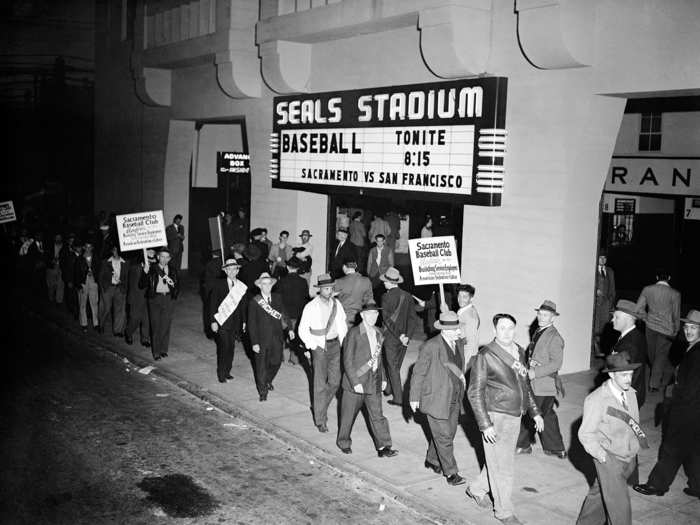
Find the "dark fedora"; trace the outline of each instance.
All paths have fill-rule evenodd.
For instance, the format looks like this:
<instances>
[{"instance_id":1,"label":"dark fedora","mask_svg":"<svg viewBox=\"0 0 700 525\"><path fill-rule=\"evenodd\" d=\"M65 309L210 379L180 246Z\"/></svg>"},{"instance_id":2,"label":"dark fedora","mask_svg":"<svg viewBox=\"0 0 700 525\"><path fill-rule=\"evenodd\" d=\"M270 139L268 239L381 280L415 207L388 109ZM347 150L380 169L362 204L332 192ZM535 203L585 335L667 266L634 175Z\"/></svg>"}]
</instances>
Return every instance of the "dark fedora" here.
<instances>
[{"instance_id":1,"label":"dark fedora","mask_svg":"<svg viewBox=\"0 0 700 525\"><path fill-rule=\"evenodd\" d=\"M559 312L557 312L556 305L553 301L549 300L544 300L540 307L535 309L535 311L539 311L542 310L551 312L556 316L560 316Z\"/></svg>"},{"instance_id":2,"label":"dark fedora","mask_svg":"<svg viewBox=\"0 0 700 525\"><path fill-rule=\"evenodd\" d=\"M292 257L286 261L287 268L291 268L298 269L301 267L301 261L296 257Z\"/></svg>"},{"instance_id":3,"label":"dark fedora","mask_svg":"<svg viewBox=\"0 0 700 525\"><path fill-rule=\"evenodd\" d=\"M459 328L459 317L455 312L451 311L446 311L448 312L440 313L439 320L435 321L434 326L436 329L443 330L453 330Z\"/></svg>"},{"instance_id":4,"label":"dark fedora","mask_svg":"<svg viewBox=\"0 0 700 525\"><path fill-rule=\"evenodd\" d=\"M368 311L378 311L382 310L374 301L370 301L362 306L360 313Z\"/></svg>"},{"instance_id":5,"label":"dark fedora","mask_svg":"<svg viewBox=\"0 0 700 525\"><path fill-rule=\"evenodd\" d=\"M312 235L308 229L304 229L299 236L302 237L300 236L308 235L310 238Z\"/></svg>"},{"instance_id":6,"label":"dark fedora","mask_svg":"<svg viewBox=\"0 0 700 525\"><path fill-rule=\"evenodd\" d=\"M335 283L334 279L328 274L322 274L318 276L317 280L317 284L313 286L319 288L324 287L333 286Z\"/></svg>"},{"instance_id":7,"label":"dark fedora","mask_svg":"<svg viewBox=\"0 0 700 525\"><path fill-rule=\"evenodd\" d=\"M640 316L636 303L632 301L624 299L620 299L617 303L613 311L620 311L628 314L638 319Z\"/></svg>"},{"instance_id":8,"label":"dark fedora","mask_svg":"<svg viewBox=\"0 0 700 525\"><path fill-rule=\"evenodd\" d=\"M641 363L634 363L630 362L630 357L628 352L625 350L618 353L612 353L606 357L606 365L602 372L607 373L627 371L634 370L641 366Z\"/></svg>"},{"instance_id":9,"label":"dark fedora","mask_svg":"<svg viewBox=\"0 0 700 525\"><path fill-rule=\"evenodd\" d=\"M166 253L170 254L170 251L167 246L163 246L156 249L156 253L158 254L162 253Z\"/></svg>"}]
</instances>

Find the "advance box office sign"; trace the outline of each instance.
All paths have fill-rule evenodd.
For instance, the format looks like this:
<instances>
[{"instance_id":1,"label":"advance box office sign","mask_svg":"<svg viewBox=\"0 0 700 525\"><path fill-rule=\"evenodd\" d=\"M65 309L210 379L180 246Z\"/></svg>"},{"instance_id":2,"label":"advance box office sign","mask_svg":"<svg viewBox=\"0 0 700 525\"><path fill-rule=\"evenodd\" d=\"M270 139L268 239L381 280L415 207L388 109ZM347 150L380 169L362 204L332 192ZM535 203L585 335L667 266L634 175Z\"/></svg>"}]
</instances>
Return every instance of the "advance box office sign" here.
<instances>
[{"instance_id":1,"label":"advance box office sign","mask_svg":"<svg viewBox=\"0 0 700 525\"><path fill-rule=\"evenodd\" d=\"M278 97L274 99L271 172L274 187L331 193L341 190L390 190L441 194L468 204L500 206L503 188L506 133L505 122L507 78L493 77L435 83Z\"/></svg>"}]
</instances>

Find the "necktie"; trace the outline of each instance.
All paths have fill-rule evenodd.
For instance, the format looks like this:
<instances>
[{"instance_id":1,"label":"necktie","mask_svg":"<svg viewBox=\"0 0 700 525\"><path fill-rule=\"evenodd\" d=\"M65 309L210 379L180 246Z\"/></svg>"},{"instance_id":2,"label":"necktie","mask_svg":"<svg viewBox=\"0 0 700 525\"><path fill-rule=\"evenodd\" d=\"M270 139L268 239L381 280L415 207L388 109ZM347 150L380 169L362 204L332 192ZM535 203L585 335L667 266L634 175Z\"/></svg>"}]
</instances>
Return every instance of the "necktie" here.
<instances>
[{"instance_id":1,"label":"necktie","mask_svg":"<svg viewBox=\"0 0 700 525\"><path fill-rule=\"evenodd\" d=\"M629 409L628 405L626 401L626 397L624 392L621 393L621 398L622 404L624 409L627 410Z\"/></svg>"},{"instance_id":2,"label":"necktie","mask_svg":"<svg viewBox=\"0 0 700 525\"><path fill-rule=\"evenodd\" d=\"M341 250L342 243L339 243L336 250L336 254L335 255L337 256L339 252L340 248Z\"/></svg>"}]
</instances>

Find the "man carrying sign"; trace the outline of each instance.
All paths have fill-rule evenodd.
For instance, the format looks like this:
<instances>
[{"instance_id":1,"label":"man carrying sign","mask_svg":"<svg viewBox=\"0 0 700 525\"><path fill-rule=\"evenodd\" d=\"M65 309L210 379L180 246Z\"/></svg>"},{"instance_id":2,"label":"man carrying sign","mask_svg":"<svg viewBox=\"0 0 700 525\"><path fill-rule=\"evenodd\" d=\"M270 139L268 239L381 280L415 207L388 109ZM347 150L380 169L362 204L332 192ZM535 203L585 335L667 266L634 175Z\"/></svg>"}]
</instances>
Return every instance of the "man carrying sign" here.
<instances>
[{"instance_id":1,"label":"man carrying sign","mask_svg":"<svg viewBox=\"0 0 700 525\"><path fill-rule=\"evenodd\" d=\"M630 496L627 487L627 480L634 471L636 463L635 457L641 447L648 448L646 435L638 424L639 414L635 390L631 388L633 371L641 366L640 363L632 363L629 354L625 351L609 355L606 359L606 368L602 371L609 374L611 378L585 398L583 410L583 420L578 433L579 440L587 452L593 457L597 476L582 506L576 524L581 525L607 523L623 525L632 523Z\"/></svg>"},{"instance_id":2,"label":"man carrying sign","mask_svg":"<svg viewBox=\"0 0 700 525\"><path fill-rule=\"evenodd\" d=\"M247 291L247 285L236 279L240 266L236 259L231 258L226 260L222 268L226 275L226 279L218 279L214 282L209 298L209 312L211 329L215 336L217 348L217 376L220 383L224 383L229 379L233 379L231 372L235 343L240 338L246 317L246 302L244 298Z\"/></svg>"}]
</instances>

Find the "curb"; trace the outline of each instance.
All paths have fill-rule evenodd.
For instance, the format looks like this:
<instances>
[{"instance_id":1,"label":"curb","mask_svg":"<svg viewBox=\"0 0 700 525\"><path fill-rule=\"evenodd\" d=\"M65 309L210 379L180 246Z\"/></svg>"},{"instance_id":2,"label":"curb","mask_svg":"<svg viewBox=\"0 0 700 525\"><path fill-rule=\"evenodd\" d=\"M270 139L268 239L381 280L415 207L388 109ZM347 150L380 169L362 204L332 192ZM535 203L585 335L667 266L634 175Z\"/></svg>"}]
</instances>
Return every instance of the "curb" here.
<instances>
[{"instance_id":1,"label":"curb","mask_svg":"<svg viewBox=\"0 0 700 525\"><path fill-rule=\"evenodd\" d=\"M331 454L325 450L246 410L223 399L198 385L160 367L155 367L151 374L156 376L206 402L226 414L243 420L279 441L296 448L319 463L349 476L354 476L375 489L385 498L401 505L423 519L433 523L446 525L457 523L468 525L477 525L462 518L458 520L451 514L447 514L439 507L417 498L413 495L396 487L384 480ZM104 340L88 340L89 344L102 351L126 359L132 364L141 368L152 364L148 359L130 354ZM53 317L47 317L33 310L33 314L70 336L84 340L84 334L78 329L62 325Z\"/></svg>"}]
</instances>

